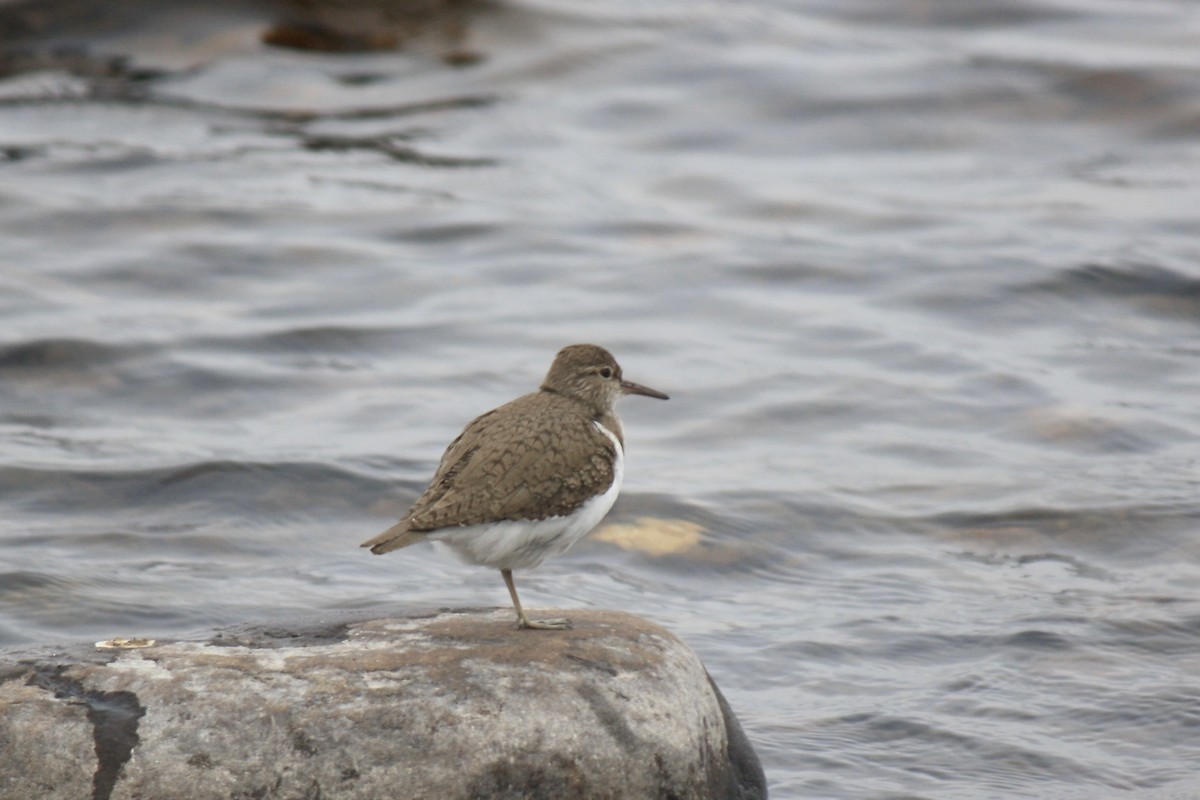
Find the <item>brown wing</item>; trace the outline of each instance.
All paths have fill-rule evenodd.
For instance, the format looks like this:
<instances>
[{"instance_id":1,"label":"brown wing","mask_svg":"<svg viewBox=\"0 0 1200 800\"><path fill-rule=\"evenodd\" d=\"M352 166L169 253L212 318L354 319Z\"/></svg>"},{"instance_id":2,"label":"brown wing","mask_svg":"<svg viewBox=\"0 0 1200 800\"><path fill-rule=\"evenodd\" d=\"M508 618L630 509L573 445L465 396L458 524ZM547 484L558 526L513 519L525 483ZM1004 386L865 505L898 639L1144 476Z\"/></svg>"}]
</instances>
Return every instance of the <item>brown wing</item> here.
<instances>
[{"instance_id":1,"label":"brown wing","mask_svg":"<svg viewBox=\"0 0 1200 800\"><path fill-rule=\"evenodd\" d=\"M570 513L584 500L607 489L612 484L615 447L609 439L597 430L587 410L572 400L555 395L527 395L474 420L446 450L433 481L406 516L408 531L421 531L504 520L533 520Z\"/></svg>"}]
</instances>

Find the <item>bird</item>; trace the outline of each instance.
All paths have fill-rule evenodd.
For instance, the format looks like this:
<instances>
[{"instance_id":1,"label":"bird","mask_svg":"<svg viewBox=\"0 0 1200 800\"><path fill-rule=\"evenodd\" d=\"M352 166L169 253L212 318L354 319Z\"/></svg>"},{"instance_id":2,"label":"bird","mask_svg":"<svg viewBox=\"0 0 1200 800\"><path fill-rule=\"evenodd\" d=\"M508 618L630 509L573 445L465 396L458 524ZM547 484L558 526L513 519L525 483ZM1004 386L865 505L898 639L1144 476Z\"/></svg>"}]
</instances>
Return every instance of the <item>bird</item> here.
<instances>
[{"instance_id":1,"label":"bird","mask_svg":"<svg viewBox=\"0 0 1200 800\"><path fill-rule=\"evenodd\" d=\"M620 365L609 351L595 344L573 344L559 350L539 389L474 418L447 448L428 487L395 525L360 545L379 555L426 541L445 542L464 562L500 569L517 615L518 629L562 630L571 627L568 618L530 620L521 605L512 572L537 567L548 557L564 553L602 520L617 499L624 473L624 434L614 404L626 394L668 400L667 394L624 379Z\"/></svg>"}]
</instances>

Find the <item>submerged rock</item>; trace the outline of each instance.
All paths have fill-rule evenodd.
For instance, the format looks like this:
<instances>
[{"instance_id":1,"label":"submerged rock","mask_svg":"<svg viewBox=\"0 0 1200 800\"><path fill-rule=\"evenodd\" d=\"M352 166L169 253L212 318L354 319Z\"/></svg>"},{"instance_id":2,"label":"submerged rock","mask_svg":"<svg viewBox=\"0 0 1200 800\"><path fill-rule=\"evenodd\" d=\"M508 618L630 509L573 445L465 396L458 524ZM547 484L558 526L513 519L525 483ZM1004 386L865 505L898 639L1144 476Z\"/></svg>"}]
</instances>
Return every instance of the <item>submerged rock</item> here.
<instances>
[{"instance_id":1,"label":"submerged rock","mask_svg":"<svg viewBox=\"0 0 1200 800\"><path fill-rule=\"evenodd\" d=\"M514 629L510 610L431 613L397 618L325 621L244 627L218 633L206 641L175 641L141 647L7 653L0 660L0 798L143 798L345 798L765 798L763 772L736 719L695 655L668 631L636 617L612 612L571 610L572 630L551 632Z\"/></svg>"}]
</instances>

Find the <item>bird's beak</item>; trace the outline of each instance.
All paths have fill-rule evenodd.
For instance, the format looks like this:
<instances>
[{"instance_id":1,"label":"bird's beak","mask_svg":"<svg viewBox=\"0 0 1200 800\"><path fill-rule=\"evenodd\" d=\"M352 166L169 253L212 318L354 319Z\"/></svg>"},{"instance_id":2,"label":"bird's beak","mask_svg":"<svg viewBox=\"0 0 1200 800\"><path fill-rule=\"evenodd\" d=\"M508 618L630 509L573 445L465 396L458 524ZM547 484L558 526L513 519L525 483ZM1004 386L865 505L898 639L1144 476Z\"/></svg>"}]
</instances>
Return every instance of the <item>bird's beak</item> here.
<instances>
[{"instance_id":1,"label":"bird's beak","mask_svg":"<svg viewBox=\"0 0 1200 800\"><path fill-rule=\"evenodd\" d=\"M636 394L663 400L668 400L669 396L664 393L655 390L630 381L622 380L620 384L623 393L627 395L630 394Z\"/></svg>"}]
</instances>

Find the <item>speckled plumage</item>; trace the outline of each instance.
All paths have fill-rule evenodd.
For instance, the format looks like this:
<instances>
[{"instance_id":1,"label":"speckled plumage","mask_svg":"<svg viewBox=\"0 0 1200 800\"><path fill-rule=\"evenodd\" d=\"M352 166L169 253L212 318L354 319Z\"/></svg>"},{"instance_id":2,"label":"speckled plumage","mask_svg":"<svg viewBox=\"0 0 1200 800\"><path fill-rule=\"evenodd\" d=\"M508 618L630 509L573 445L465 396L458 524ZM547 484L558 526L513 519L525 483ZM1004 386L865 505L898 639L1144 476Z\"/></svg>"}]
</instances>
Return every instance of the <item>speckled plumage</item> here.
<instances>
[{"instance_id":1,"label":"speckled plumage","mask_svg":"<svg viewBox=\"0 0 1200 800\"><path fill-rule=\"evenodd\" d=\"M427 531L449 526L470 525L503 520L537 520L570 514L587 498L605 491L612 484L615 447L594 425L592 413L581 403L565 396L540 392L526 395L475 419L448 448L433 480L406 517L408 530ZM606 427L621 437L619 424L610 420Z\"/></svg>"},{"instance_id":2,"label":"speckled plumage","mask_svg":"<svg viewBox=\"0 0 1200 800\"><path fill-rule=\"evenodd\" d=\"M609 352L595 345L573 345L560 350L540 389L473 419L445 451L434 479L399 523L362 545L378 555L428 539L447 541L464 560L502 569L523 627L542 627L526 620L511 580L511 569L537 565L544 557L566 550L604 515L615 499L619 483L624 440L621 424L613 408L617 399L630 392L667 400L661 392L622 380L620 367Z\"/></svg>"}]
</instances>

